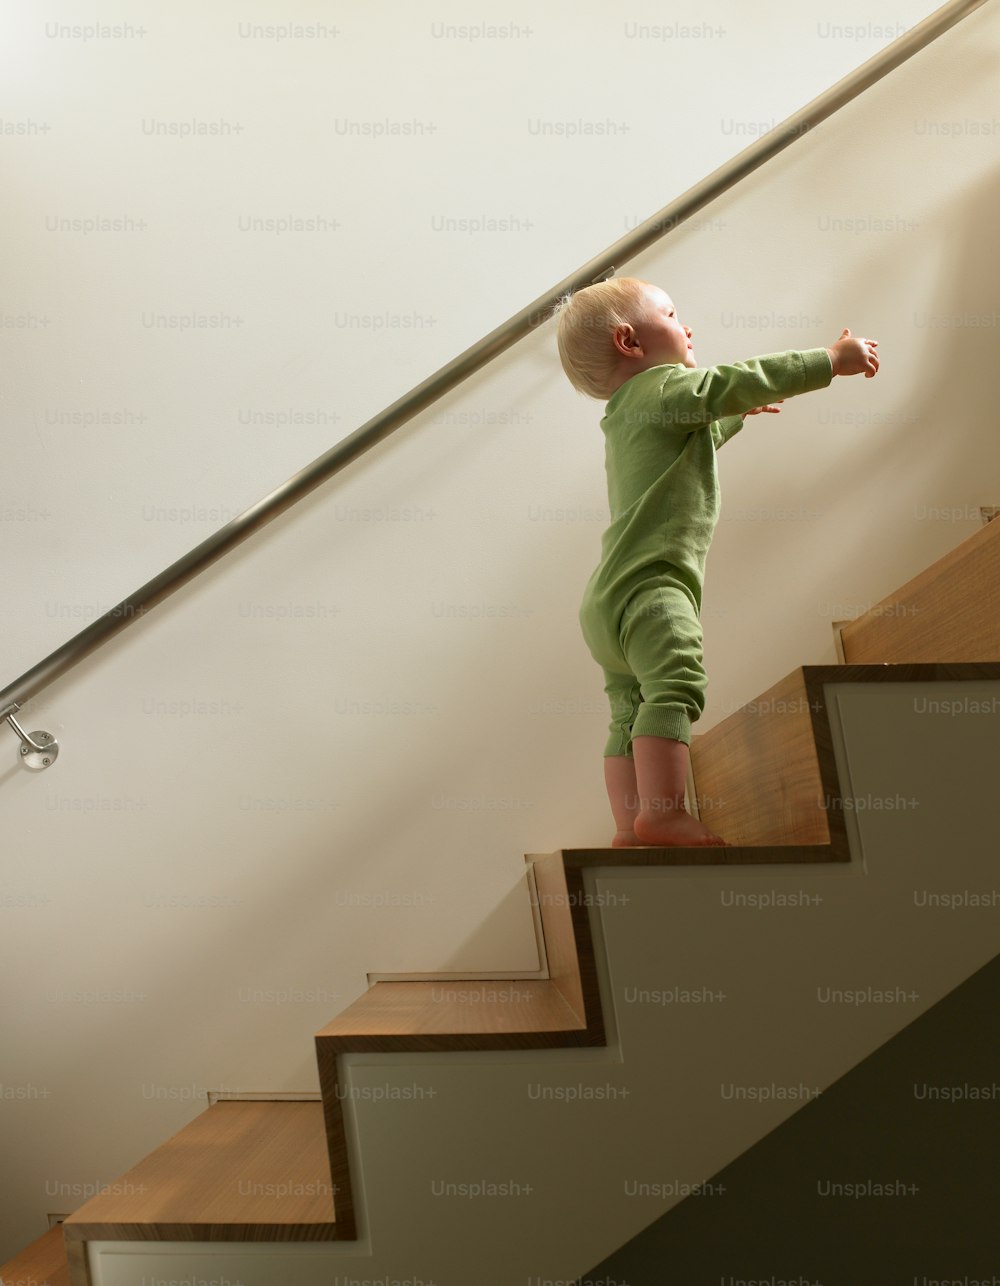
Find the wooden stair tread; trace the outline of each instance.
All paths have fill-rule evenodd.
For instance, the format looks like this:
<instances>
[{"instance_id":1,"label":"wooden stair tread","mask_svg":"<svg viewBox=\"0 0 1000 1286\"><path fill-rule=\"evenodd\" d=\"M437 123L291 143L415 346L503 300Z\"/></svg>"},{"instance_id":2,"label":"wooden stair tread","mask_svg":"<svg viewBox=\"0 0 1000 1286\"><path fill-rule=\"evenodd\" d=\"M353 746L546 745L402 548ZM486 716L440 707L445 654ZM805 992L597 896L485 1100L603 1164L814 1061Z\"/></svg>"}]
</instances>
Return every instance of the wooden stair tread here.
<instances>
[{"instance_id":1,"label":"wooden stair tread","mask_svg":"<svg viewBox=\"0 0 1000 1286\"><path fill-rule=\"evenodd\" d=\"M0 1286L69 1286L69 1273L62 1227L56 1226L38 1238L12 1259L0 1267Z\"/></svg>"},{"instance_id":2,"label":"wooden stair tread","mask_svg":"<svg viewBox=\"0 0 1000 1286\"><path fill-rule=\"evenodd\" d=\"M841 629L845 660L850 664L889 662L968 662L1000 660L1000 518L994 519L929 567Z\"/></svg>"},{"instance_id":3,"label":"wooden stair tread","mask_svg":"<svg viewBox=\"0 0 1000 1286\"><path fill-rule=\"evenodd\" d=\"M358 1048L357 1037L378 1037L467 1036L481 1034L556 1032L577 1030L584 1026L579 1015L574 1011L551 980L505 980L388 982L377 983L319 1032L317 1038L346 1038L352 1048Z\"/></svg>"},{"instance_id":4,"label":"wooden stair tread","mask_svg":"<svg viewBox=\"0 0 1000 1286\"><path fill-rule=\"evenodd\" d=\"M333 1201L321 1102L223 1101L213 1105L73 1214L63 1225L67 1239L128 1238L176 1240L239 1239L275 1240L331 1239L335 1234Z\"/></svg>"}]
</instances>

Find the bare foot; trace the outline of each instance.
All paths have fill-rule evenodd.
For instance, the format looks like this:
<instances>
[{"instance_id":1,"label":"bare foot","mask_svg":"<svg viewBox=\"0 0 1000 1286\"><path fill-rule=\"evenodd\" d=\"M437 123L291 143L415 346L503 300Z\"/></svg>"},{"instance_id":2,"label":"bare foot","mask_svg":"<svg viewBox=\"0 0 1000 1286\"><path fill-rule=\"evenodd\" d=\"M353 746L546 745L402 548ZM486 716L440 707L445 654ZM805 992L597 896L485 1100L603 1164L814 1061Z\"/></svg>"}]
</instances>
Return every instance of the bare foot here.
<instances>
[{"instance_id":1,"label":"bare foot","mask_svg":"<svg viewBox=\"0 0 1000 1286\"><path fill-rule=\"evenodd\" d=\"M667 811L653 811L640 813L635 820L634 829L638 844L642 846L730 846L725 840L711 831L684 809Z\"/></svg>"}]
</instances>

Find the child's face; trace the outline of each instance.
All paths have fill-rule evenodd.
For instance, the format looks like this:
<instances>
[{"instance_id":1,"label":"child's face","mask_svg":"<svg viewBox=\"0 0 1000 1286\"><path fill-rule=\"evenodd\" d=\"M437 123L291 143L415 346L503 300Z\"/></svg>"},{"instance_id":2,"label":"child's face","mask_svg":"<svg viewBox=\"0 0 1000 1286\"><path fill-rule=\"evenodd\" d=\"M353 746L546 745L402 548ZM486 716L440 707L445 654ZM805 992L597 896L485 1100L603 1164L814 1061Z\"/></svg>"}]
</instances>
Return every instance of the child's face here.
<instances>
[{"instance_id":1,"label":"child's face","mask_svg":"<svg viewBox=\"0 0 1000 1286\"><path fill-rule=\"evenodd\" d=\"M635 323L635 333L651 366L670 363L696 367L696 362L691 338L693 333L689 327L680 323L674 304L667 294L658 287L646 283L643 290L646 306L642 315Z\"/></svg>"}]
</instances>

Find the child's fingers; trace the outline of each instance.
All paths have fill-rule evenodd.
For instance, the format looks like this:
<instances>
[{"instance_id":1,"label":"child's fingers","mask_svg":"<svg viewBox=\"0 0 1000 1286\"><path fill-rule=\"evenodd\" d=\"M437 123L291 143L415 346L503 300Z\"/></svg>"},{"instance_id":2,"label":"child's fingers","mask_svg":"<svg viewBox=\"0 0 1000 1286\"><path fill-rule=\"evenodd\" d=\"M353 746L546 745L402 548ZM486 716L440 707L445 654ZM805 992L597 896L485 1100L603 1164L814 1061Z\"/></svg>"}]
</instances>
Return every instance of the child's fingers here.
<instances>
[{"instance_id":1,"label":"child's fingers","mask_svg":"<svg viewBox=\"0 0 1000 1286\"><path fill-rule=\"evenodd\" d=\"M860 341L865 365L864 372L866 378L871 378L877 373L879 366L877 350L878 340L864 338Z\"/></svg>"}]
</instances>

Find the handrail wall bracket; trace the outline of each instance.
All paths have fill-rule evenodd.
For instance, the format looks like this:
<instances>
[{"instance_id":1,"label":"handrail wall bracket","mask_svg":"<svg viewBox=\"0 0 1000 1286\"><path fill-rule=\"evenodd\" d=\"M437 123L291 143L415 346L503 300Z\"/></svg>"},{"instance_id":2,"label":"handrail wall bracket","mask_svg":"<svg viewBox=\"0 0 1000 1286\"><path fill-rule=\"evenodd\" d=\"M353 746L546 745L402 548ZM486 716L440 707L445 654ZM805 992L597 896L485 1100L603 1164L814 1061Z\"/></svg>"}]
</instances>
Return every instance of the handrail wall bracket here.
<instances>
[{"instance_id":1,"label":"handrail wall bracket","mask_svg":"<svg viewBox=\"0 0 1000 1286\"><path fill-rule=\"evenodd\" d=\"M26 733L14 717L14 712L20 709L19 703L15 702L0 711L0 719L8 723L21 741L20 753L23 763L30 768L38 770L44 769L52 765L58 756L59 749L57 740L50 732L40 730Z\"/></svg>"}]
</instances>

